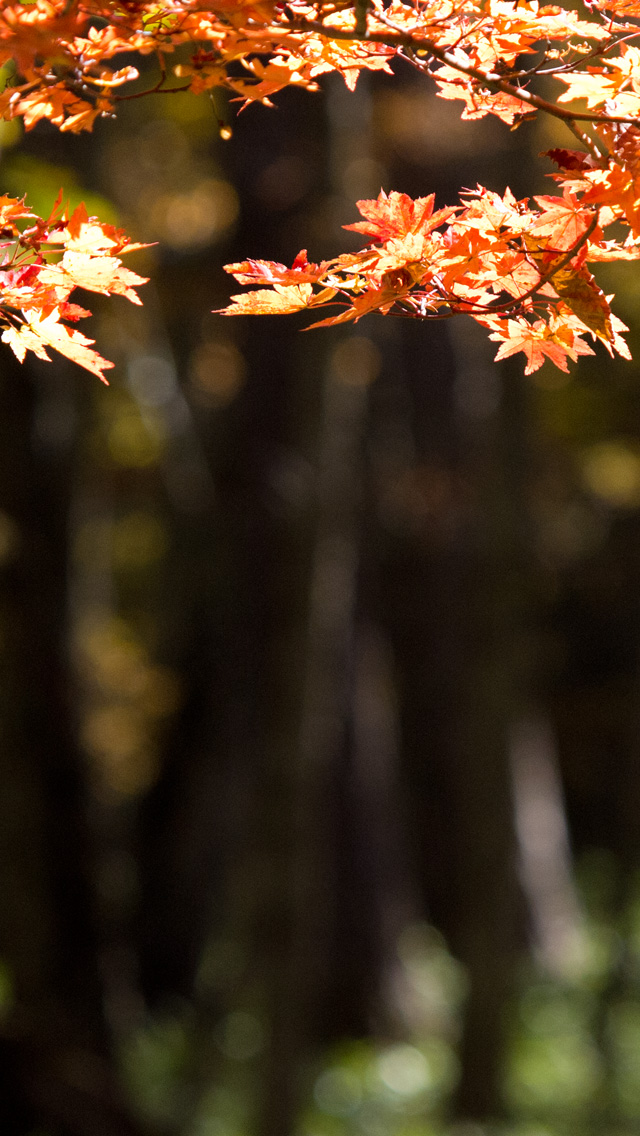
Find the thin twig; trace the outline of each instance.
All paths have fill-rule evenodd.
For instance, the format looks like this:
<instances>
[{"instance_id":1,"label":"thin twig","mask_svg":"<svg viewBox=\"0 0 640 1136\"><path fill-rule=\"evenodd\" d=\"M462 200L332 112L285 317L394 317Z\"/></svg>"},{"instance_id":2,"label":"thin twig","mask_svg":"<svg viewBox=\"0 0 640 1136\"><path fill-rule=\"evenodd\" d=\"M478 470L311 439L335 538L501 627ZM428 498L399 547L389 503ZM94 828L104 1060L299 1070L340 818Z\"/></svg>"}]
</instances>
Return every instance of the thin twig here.
<instances>
[{"instance_id":1,"label":"thin twig","mask_svg":"<svg viewBox=\"0 0 640 1136\"><path fill-rule=\"evenodd\" d=\"M601 151L593 139L587 134L579 128L573 120L565 120L565 125L584 146L595 159L600 162L608 156L606 153Z\"/></svg>"}]
</instances>

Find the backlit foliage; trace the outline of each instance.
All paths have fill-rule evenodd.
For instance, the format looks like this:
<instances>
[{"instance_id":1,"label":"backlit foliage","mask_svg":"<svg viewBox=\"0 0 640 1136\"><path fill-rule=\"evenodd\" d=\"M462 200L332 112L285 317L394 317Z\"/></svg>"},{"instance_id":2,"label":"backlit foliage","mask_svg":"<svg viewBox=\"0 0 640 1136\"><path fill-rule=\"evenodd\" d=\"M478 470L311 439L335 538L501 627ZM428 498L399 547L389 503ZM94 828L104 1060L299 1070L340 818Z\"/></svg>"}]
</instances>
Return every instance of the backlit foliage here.
<instances>
[{"instance_id":1,"label":"backlit foliage","mask_svg":"<svg viewBox=\"0 0 640 1136\"><path fill-rule=\"evenodd\" d=\"M76 322L91 313L68 299L76 287L99 293L123 295L137 305L141 302L134 288L146 280L122 266L118 255L142 246L131 243L121 230L88 217L82 204L69 216L58 199L50 216L45 220L32 213L22 201L5 196L0 198L0 248L3 252L0 267L0 313L3 325L2 340L9 345L20 360L30 351L48 361L47 347L54 349L105 380L104 370L114 365L91 348L92 341L62 321Z\"/></svg>"},{"instance_id":2,"label":"backlit foliage","mask_svg":"<svg viewBox=\"0 0 640 1136\"><path fill-rule=\"evenodd\" d=\"M291 267L254 259L227 267L241 283L262 286L232 299L225 314L278 314L338 304L338 311L314 326L356 320L370 311L437 320L465 312L486 327L498 346L497 359L523 351L528 374L548 358L560 368L592 350L588 337L629 358L620 323L587 265L602 261L638 259L640 253L640 4L637 0L591 0L588 20L565 8L529 0L372 0L304 2L300 0L169 0L158 3L38 0L31 4L0 3L0 58L6 83L0 102L4 118L22 117L27 129L46 118L64 131L91 129L97 118L115 113L119 102L153 92L228 90L243 105L254 100L268 105L273 95L290 85L316 90L319 75L337 70L352 89L362 69L390 71L394 58L403 57L435 84L439 97L461 101L464 120L493 114L515 129L522 121L543 112L561 121L581 148L550 150L561 194L517 201L508 188L502 196L480 187L463 195L462 204L435 211L432 195L414 201L398 192L357 203L364 220L350 227L373 239L362 251L313 265L302 251ZM59 322L81 313L67 303L73 286L134 296L134 280L114 256L125 250L126 238L89 218L34 220L21 202L4 199L8 227L1 300L4 338L21 358L29 348L42 356L48 343L98 374L105 365L80 335ZM143 87L131 60L137 54L156 60L156 76ZM92 247L79 252L73 244L84 224L94 234ZM62 259L47 254L57 244L65 249ZM77 256L89 257L92 266L81 266Z\"/></svg>"}]
</instances>

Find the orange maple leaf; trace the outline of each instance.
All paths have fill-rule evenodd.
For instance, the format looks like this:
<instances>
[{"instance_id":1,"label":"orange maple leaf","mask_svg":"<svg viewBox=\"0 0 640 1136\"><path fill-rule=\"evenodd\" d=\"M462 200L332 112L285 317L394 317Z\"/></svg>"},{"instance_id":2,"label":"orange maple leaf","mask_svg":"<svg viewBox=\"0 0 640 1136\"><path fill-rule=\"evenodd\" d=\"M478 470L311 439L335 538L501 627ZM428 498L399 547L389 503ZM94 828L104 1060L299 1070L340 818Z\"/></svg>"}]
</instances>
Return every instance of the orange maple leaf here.
<instances>
[{"instance_id":1,"label":"orange maple leaf","mask_svg":"<svg viewBox=\"0 0 640 1136\"><path fill-rule=\"evenodd\" d=\"M381 241L404 237L411 233L425 235L444 222L458 211L455 207L448 207L434 212L435 194L413 200L408 195L394 191L388 195L382 190L376 200L360 200L356 204L365 221L342 226L346 229L372 235Z\"/></svg>"},{"instance_id":2,"label":"orange maple leaf","mask_svg":"<svg viewBox=\"0 0 640 1136\"><path fill-rule=\"evenodd\" d=\"M565 189L562 198L543 195L533 198L542 210L540 216L534 219L529 232L549 237L548 246L554 250L567 251L574 247L593 221L593 212L587 210L582 202L569 189Z\"/></svg>"},{"instance_id":3,"label":"orange maple leaf","mask_svg":"<svg viewBox=\"0 0 640 1136\"><path fill-rule=\"evenodd\" d=\"M573 331L560 325L554 331L541 320L531 324L523 320L510 319L501 322L500 327L488 337L502 342L494 359L498 361L520 352L525 354L527 361L524 375L528 375L539 369L548 357L561 371L568 372L567 357L575 361L579 355L594 355L593 350Z\"/></svg>"},{"instance_id":4,"label":"orange maple leaf","mask_svg":"<svg viewBox=\"0 0 640 1136\"><path fill-rule=\"evenodd\" d=\"M307 258L307 250L303 249L297 255L290 269L278 262L250 259L242 262L226 265L224 270L232 274L241 284L262 283L287 285L288 284L316 283L325 273L329 262L323 262L316 264L309 262Z\"/></svg>"}]
</instances>

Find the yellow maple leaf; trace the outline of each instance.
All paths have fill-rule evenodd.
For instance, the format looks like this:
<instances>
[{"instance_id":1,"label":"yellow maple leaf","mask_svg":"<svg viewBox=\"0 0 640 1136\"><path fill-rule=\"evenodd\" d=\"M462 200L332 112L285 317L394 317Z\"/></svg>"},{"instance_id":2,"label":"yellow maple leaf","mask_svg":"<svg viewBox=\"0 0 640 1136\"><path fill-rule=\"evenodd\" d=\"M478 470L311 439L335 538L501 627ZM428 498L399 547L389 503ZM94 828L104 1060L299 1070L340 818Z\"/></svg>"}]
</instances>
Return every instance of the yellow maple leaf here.
<instances>
[{"instance_id":1,"label":"yellow maple leaf","mask_svg":"<svg viewBox=\"0 0 640 1136\"><path fill-rule=\"evenodd\" d=\"M113 363L105 359L92 349L93 340L59 322L58 312L54 311L46 317L39 318L35 315L19 328L9 327L2 333L2 341L8 344L20 361L24 361L27 351L31 351L40 359L51 361L46 347L53 348L61 354L97 376L106 384L104 371L113 367Z\"/></svg>"},{"instance_id":2,"label":"yellow maple leaf","mask_svg":"<svg viewBox=\"0 0 640 1136\"><path fill-rule=\"evenodd\" d=\"M88 253L71 251L65 251L61 263L47 266L40 271L40 279L43 283L72 290L75 286L106 295L115 294L123 295L133 303L138 305L142 303L134 288L148 281L142 277L128 269L124 268L118 258L107 256L92 256Z\"/></svg>"},{"instance_id":3,"label":"yellow maple leaf","mask_svg":"<svg viewBox=\"0 0 640 1136\"><path fill-rule=\"evenodd\" d=\"M274 315L291 313L308 307L313 295L313 289L311 284L281 286L277 285L272 289L260 289L245 293L232 296L230 305L223 309L217 310L216 314L233 315Z\"/></svg>"}]
</instances>

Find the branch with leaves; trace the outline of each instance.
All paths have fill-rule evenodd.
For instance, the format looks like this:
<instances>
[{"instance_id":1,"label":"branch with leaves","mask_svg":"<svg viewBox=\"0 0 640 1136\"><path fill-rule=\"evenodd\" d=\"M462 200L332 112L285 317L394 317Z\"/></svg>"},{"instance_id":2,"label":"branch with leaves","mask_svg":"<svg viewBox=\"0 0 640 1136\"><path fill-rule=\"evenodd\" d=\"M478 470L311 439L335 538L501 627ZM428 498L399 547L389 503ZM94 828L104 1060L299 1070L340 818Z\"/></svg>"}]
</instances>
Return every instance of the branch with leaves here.
<instances>
[{"instance_id":1,"label":"branch with leaves","mask_svg":"<svg viewBox=\"0 0 640 1136\"><path fill-rule=\"evenodd\" d=\"M316 90L319 75L336 70L353 89L362 70L392 71L393 59L404 58L434 84L439 97L461 101L464 120L494 115L512 127L541 112L559 119L583 149L551 151L563 195L515 201L508 189L502 197L480 188L457 206L434 211L432 197L412 200L395 192L358 205L365 220L349 227L375 239L361 251L315 266L301 252L291 268L257 260L227 267L242 284L262 284L261 289L234 297L224 314L281 313L334 304L340 310L314 326L354 320L371 311L429 320L465 313L486 326L499 345L497 358L523 350L528 373L548 358L561 367L590 351L585 335L628 357L619 322L586 264L597 261L639 259L640 239L640 0L591 0L587 19L564 7L523 0L320 0L312 5L304 0L105 0L40 0L27 4L0 2L0 58L6 85L0 96L0 111L5 118L22 117L27 129L46 118L65 131L91 129L100 117L114 115L120 101L153 93L230 91L242 105L256 101L269 105L274 94L290 85ZM6 274L0 280L0 299L6 330L3 337L19 353L34 348L25 330L65 312L69 294L50 310L45 303L15 307ZM61 267L50 258L44 238L33 263L34 296ZM131 55L156 62L156 76L144 87ZM121 234L113 245L95 246L91 256L112 259L126 248ZM72 219L51 219L42 233L68 233ZM85 220L105 235L108 227Z\"/></svg>"},{"instance_id":2,"label":"branch with leaves","mask_svg":"<svg viewBox=\"0 0 640 1136\"><path fill-rule=\"evenodd\" d=\"M104 370L114 366L92 348L93 341L67 325L92 314L68 299L77 288L107 295L122 295L135 304L142 303L134 289L147 280L122 266L119 256L145 246L131 242L121 230L88 217L83 204L70 215L62 208L60 195L46 221L31 212L22 200L0 196L0 323L3 339L22 362L29 350L44 361L49 359L47 348L52 348L98 376L105 383Z\"/></svg>"},{"instance_id":3,"label":"branch with leaves","mask_svg":"<svg viewBox=\"0 0 640 1136\"><path fill-rule=\"evenodd\" d=\"M547 358L566 371L566 360L593 353L583 335L601 340L608 350L629 358L628 348L620 333L627 328L611 312L607 298L586 266L588 260L610 259L612 251L599 226L599 212L585 209L572 191L566 188L563 197L536 197L537 208L515 199L508 189L504 197L480 187L461 207L433 211L434 195L414 201L406 195L381 193L377 200L357 203L365 220L345 227L377 238L362 251L317 264L309 263L304 249L289 268L272 262L251 260L226 267L241 284L269 284L264 288L234 296L223 315L280 314L338 304L342 310L312 326L328 326L358 319L372 311L428 320L467 314L491 330L491 338L501 342L498 359L522 350L527 358L526 374L533 372Z\"/></svg>"}]
</instances>

